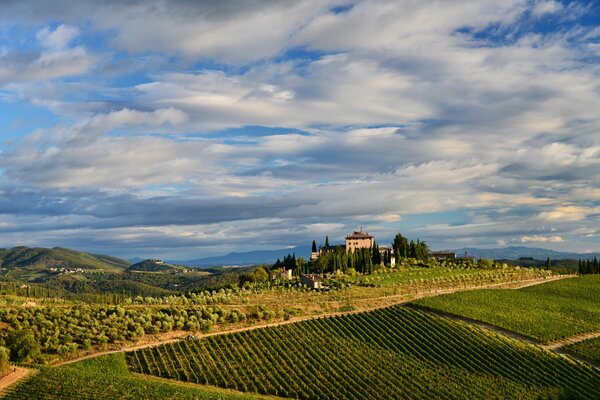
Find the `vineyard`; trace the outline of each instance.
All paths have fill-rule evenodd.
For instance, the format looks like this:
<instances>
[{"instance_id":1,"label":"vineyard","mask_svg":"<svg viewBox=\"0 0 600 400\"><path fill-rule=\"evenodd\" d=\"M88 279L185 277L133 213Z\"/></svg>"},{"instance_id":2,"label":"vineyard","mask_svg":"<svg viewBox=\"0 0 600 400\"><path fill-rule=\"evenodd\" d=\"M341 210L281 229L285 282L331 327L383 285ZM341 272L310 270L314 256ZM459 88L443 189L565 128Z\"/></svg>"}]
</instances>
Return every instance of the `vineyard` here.
<instances>
[{"instance_id":1,"label":"vineyard","mask_svg":"<svg viewBox=\"0 0 600 400\"><path fill-rule=\"evenodd\" d=\"M595 338L587 340L564 347L567 352L574 354L599 365L600 365L600 337Z\"/></svg>"},{"instance_id":2,"label":"vineyard","mask_svg":"<svg viewBox=\"0 0 600 400\"><path fill-rule=\"evenodd\" d=\"M401 306L395 306L371 312L317 319L298 323L174 343L127 353L126 360L131 371L167 378L212 385L244 391L297 398L362 399L389 398L425 399L466 398L504 399L571 398L600 398L600 374L597 370L582 364L572 362L539 348L458 322Z\"/></svg>"},{"instance_id":3,"label":"vineyard","mask_svg":"<svg viewBox=\"0 0 600 400\"><path fill-rule=\"evenodd\" d=\"M543 278L552 275L549 271L538 269L524 269L511 267L503 268L486 269L474 268L451 268L445 267L425 268L414 267L410 268L402 268L391 272L383 273L376 273L369 275L360 275L348 278L348 281L355 284L373 286L377 287L382 286L405 285L430 285L440 287L453 287L470 286L480 284L487 284L497 282L505 282L518 281L526 279Z\"/></svg>"},{"instance_id":4,"label":"vineyard","mask_svg":"<svg viewBox=\"0 0 600 400\"><path fill-rule=\"evenodd\" d=\"M126 298L122 305L87 304L72 302L40 302L37 307L30 307L14 302L12 306L0 309L0 323L5 323L8 328L0 331L0 343L11 349L25 337L33 336L31 351L13 351L12 361L42 363L71 358L83 352L87 353L141 340L146 335L175 331L206 332L243 324L248 325L269 321L288 319L295 317L383 306L398 302L398 296L410 296L449 288L458 289L544 278L548 271L529 269L509 268L503 269L453 268L436 267L432 268L411 268L381 272L368 276L339 276L334 279L350 281L334 284L330 290L318 291L310 290L302 286L281 286L221 289L217 291L203 291L196 293L183 293L161 297L142 297Z\"/></svg>"},{"instance_id":5,"label":"vineyard","mask_svg":"<svg viewBox=\"0 0 600 400\"><path fill-rule=\"evenodd\" d=\"M422 299L415 302L418 306L430 308L478 320L501 327L544 342L549 342L576 335L600 330L600 309L597 296L600 289L600 275L586 275L580 277L556 281L517 290L483 290L469 291Z\"/></svg>"},{"instance_id":6,"label":"vineyard","mask_svg":"<svg viewBox=\"0 0 600 400\"><path fill-rule=\"evenodd\" d=\"M149 399L172 400L220 399L227 400L261 398L257 396L248 396L217 388L190 387L176 382L168 383L132 374L128 371L123 354L116 354L60 367L44 367L32 377L10 390L4 399L11 400L74 400L91 399L104 400L127 399Z\"/></svg>"}]
</instances>

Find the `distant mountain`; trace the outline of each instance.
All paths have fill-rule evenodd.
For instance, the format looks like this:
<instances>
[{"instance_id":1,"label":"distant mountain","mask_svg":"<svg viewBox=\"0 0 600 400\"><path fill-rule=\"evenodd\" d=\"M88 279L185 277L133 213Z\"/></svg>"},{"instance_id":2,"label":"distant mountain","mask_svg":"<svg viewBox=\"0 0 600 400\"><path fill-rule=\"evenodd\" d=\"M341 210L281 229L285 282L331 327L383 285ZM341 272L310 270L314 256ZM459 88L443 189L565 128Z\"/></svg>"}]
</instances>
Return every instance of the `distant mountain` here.
<instances>
[{"instance_id":1,"label":"distant mountain","mask_svg":"<svg viewBox=\"0 0 600 400\"><path fill-rule=\"evenodd\" d=\"M539 260L546 260L549 256L552 260L567 259L589 259L595 257L600 258L600 253L582 253L562 252L541 248L535 248L519 246L509 246L511 247L499 248L490 248L486 249L482 248L464 248L452 250L452 251L456 252L459 257L464 255L465 251L470 255L476 258L494 259L498 260L503 259L512 260L516 260L520 258L531 258Z\"/></svg>"},{"instance_id":2,"label":"distant mountain","mask_svg":"<svg viewBox=\"0 0 600 400\"><path fill-rule=\"evenodd\" d=\"M130 264L128 261L118 258L110 256L85 253L69 249L57 247L53 248L32 248L22 246L9 249L0 249L0 267L4 269L3 275L19 279L34 279L62 269L67 270L75 270L79 269L88 271L92 270L116 272L125 270Z\"/></svg>"},{"instance_id":3,"label":"distant mountain","mask_svg":"<svg viewBox=\"0 0 600 400\"><path fill-rule=\"evenodd\" d=\"M147 259L134 264L130 266L126 269L126 272L175 272L180 271L184 269L183 267L170 264L161 260L153 259Z\"/></svg>"},{"instance_id":4,"label":"distant mountain","mask_svg":"<svg viewBox=\"0 0 600 400\"><path fill-rule=\"evenodd\" d=\"M289 254L294 254L298 257L303 257L307 259L310 257L311 246L295 246L297 247L283 249L241 252L233 252L226 255L202 258L193 260L179 261L171 261L171 263L181 265L199 267L206 267L232 265L244 266L261 264L265 263L270 264L275 262L278 258L282 259Z\"/></svg>"}]
</instances>

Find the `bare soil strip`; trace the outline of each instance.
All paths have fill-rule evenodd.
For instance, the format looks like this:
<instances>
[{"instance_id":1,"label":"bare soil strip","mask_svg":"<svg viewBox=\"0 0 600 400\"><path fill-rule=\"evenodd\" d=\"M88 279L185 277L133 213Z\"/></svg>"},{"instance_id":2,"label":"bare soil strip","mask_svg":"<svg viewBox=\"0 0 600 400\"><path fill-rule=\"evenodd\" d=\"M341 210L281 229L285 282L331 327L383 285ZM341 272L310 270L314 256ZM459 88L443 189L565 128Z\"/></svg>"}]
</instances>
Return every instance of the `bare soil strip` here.
<instances>
[{"instance_id":1,"label":"bare soil strip","mask_svg":"<svg viewBox=\"0 0 600 400\"><path fill-rule=\"evenodd\" d=\"M356 299L361 302L366 301L382 300L384 303L374 306L368 306L352 311L326 313L315 315L311 315L298 317L294 317L286 321L282 321L246 326L232 329L220 330L208 333L195 333L194 338L201 338L218 335L276 326L299 322L311 319L337 316L348 314L352 314L379 309L400 304L404 304L417 299L462 291L491 288L507 288L514 289L546 283L555 280L574 277L570 275L563 275L549 278L540 278L517 282L507 282L476 286L445 289L432 290L414 294L409 293L384 297L364 299ZM53 364L59 366L71 364L84 360L99 357L105 355L132 351L161 345L176 342L184 339L191 334L188 332L181 332L175 338L172 331L166 338L158 339L155 341L109 350L93 353ZM520 336L508 331L503 334L515 337ZM522 340L532 340L523 336L518 338ZM472 320L471 323L480 322Z\"/></svg>"},{"instance_id":2,"label":"bare soil strip","mask_svg":"<svg viewBox=\"0 0 600 400\"><path fill-rule=\"evenodd\" d=\"M34 372L34 370L26 368L20 367L11 367L11 371L7 374L0 378L0 397L3 396L10 387L16 384L23 379L24 379Z\"/></svg>"},{"instance_id":3,"label":"bare soil strip","mask_svg":"<svg viewBox=\"0 0 600 400\"><path fill-rule=\"evenodd\" d=\"M591 332L562 339L562 340L540 345L543 347L550 350L556 350L565 346L577 343L588 339L592 339L600 337L600 331L594 331L596 332Z\"/></svg>"}]
</instances>

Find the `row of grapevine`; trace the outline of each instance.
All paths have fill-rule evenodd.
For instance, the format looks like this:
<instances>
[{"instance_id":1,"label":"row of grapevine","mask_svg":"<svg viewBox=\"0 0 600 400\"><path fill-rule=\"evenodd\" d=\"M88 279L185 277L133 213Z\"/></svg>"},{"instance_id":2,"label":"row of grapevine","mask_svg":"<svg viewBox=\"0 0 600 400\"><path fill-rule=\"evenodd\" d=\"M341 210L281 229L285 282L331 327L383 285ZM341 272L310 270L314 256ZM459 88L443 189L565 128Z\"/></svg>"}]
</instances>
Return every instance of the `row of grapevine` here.
<instances>
[{"instance_id":1,"label":"row of grapevine","mask_svg":"<svg viewBox=\"0 0 600 400\"><path fill-rule=\"evenodd\" d=\"M573 364L562 358L527 344L460 323L405 307L397 306L371 312L320 319L165 345L127 353L126 360L132 371L169 378L259 393L306 399L321 398L368 399L391 398L439 399L452 398L555 398L566 395L582 398L600 398L600 372L582 364Z\"/></svg>"}]
</instances>

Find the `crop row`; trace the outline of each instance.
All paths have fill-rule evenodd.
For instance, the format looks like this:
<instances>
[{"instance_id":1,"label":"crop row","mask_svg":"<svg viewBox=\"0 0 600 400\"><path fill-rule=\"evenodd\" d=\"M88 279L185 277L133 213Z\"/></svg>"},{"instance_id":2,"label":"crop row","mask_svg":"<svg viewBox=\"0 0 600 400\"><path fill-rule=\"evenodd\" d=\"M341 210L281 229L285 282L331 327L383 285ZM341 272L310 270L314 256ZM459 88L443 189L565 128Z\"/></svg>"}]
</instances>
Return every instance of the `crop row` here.
<instances>
[{"instance_id":1,"label":"crop row","mask_svg":"<svg viewBox=\"0 0 600 400\"><path fill-rule=\"evenodd\" d=\"M309 399L316 398L371 399L386 398L553 398L571 394L581 398L595 398L600 396L600 374L590 367L570 363L559 357L529 345L459 323L411 309L397 306L383 310L331 318L323 318L292 324L169 344L127 353L126 359L131 371L168 378L266 394Z\"/></svg>"}]
</instances>

